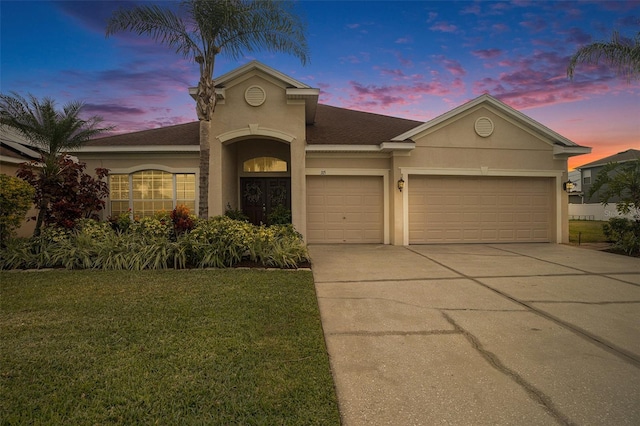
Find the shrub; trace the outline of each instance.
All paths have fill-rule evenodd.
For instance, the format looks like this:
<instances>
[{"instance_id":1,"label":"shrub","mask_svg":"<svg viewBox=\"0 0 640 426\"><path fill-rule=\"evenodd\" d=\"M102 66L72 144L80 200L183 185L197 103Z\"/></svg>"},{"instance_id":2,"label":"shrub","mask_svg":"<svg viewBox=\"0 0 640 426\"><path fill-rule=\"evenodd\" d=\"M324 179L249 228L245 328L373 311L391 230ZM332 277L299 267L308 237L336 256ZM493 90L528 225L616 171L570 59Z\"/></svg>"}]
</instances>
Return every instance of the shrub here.
<instances>
[{"instance_id":1,"label":"shrub","mask_svg":"<svg viewBox=\"0 0 640 426\"><path fill-rule=\"evenodd\" d=\"M36 190L26 182L18 178L10 176L4 174L0 174L0 247L9 238L13 235L16 229L20 227L25 218L26 213L33 204L33 198Z\"/></svg>"},{"instance_id":2,"label":"shrub","mask_svg":"<svg viewBox=\"0 0 640 426\"><path fill-rule=\"evenodd\" d=\"M0 174L0 247L4 244L7 239L11 237L20 226L24 220L27 213L33 204L33 197L35 193L35 189L26 182L21 179L3 174Z\"/></svg>"},{"instance_id":3,"label":"shrub","mask_svg":"<svg viewBox=\"0 0 640 426\"><path fill-rule=\"evenodd\" d=\"M291 211L282 205L278 205L273 209L268 216L267 220L270 225L279 225L290 224L292 220Z\"/></svg>"},{"instance_id":4,"label":"shrub","mask_svg":"<svg viewBox=\"0 0 640 426\"><path fill-rule=\"evenodd\" d=\"M184 237L179 243L187 245L191 265L198 267L229 267L241 261L248 249L251 233L252 225L248 223L231 219L226 216L219 216L206 220L201 220L196 228Z\"/></svg>"},{"instance_id":5,"label":"shrub","mask_svg":"<svg viewBox=\"0 0 640 426\"><path fill-rule=\"evenodd\" d=\"M227 206L225 212L225 216L229 217L231 219L240 221L249 222L249 217L244 214L241 210L237 209L232 209L229 203Z\"/></svg>"},{"instance_id":6,"label":"shrub","mask_svg":"<svg viewBox=\"0 0 640 426\"><path fill-rule=\"evenodd\" d=\"M243 221L233 220L223 215L206 220L200 220L192 231L172 239L172 223L149 217L133 222L126 231L114 230L108 222L100 222L88 219L78 221L76 228L72 230L54 226L45 227L39 236L28 239L11 239L0 253L0 269L47 268L129 270L205 267L231 267L246 258L263 265L284 268L294 268L309 257L301 235L291 225L255 226Z\"/></svg>"},{"instance_id":7,"label":"shrub","mask_svg":"<svg viewBox=\"0 0 640 426\"><path fill-rule=\"evenodd\" d=\"M108 174L108 170L103 168L95 168L96 174L95 178L85 173L86 164L74 161L70 156L63 155L56 159L55 167L56 173L52 175L34 172L36 162L22 163L16 175L27 182L35 188L34 202L39 208L38 218L36 224L35 235L39 234L42 225L56 225L70 229L74 227L77 220L84 218L91 218L98 219L98 214L105 206L105 199L109 193L108 184L103 180Z\"/></svg>"},{"instance_id":8,"label":"shrub","mask_svg":"<svg viewBox=\"0 0 640 426\"><path fill-rule=\"evenodd\" d=\"M195 227L196 220L195 216L190 214L188 207L184 205L179 205L171 212L170 216L176 236L178 236L190 231Z\"/></svg>"},{"instance_id":9,"label":"shrub","mask_svg":"<svg viewBox=\"0 0 640 426\"><path fill-rule=\"evenodd\" d=\"M614 242L614 249L618 249L628 255L636 255L640 254L640 220L632 220L625 218L617 217L615 218L611 218L607 223L603 225L603 231L608 240Z\"/></svg>"}]
</instances>

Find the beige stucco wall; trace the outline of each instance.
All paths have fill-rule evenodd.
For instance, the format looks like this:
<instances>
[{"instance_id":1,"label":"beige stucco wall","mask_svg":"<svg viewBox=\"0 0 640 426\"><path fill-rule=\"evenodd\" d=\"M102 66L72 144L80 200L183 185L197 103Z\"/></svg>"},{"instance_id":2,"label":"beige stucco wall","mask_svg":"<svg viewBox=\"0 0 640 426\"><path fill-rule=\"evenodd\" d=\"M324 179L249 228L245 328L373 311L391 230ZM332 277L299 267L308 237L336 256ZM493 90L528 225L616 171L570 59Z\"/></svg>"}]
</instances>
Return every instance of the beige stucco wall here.
<instances>
[{"instance_id":1,"label":"beige stucco wall","mask_svg":"<svg viewBox=\"0 0 640 426\"><path fill-rule=\"evenodd\" d=\"M489 106L480 105L413 136L416 147L407 155L393 156L391 184L397 182L405 171L403 178L407 180L412 173L437 174L446 175L509 176L554 177L553 181L552 195L554 224L562 227L561 238L556 238L557 232L553 229L553 241L568 242L568 222L562 218L567 218L567 194L561 190L561 182L567 179L567 168L566 159L555 159L553 155L553 142L535 130L527 128L511 117ZM392 244L402 244L405 224L403 194L396 189L392 198ZM481 117L489 117L494 124L494 131L489 137L481 137L476 133L474 127L476 120ZM558 210L558 198L562 204Z\"/></svg>"},{"instance_id":2,"label":"beige stucco wall","mask_svg":"<svg viewBox=\"0 0 640 426\"><path fill-rule=\"evenodd\" d=\"M257 156L250 153L255 152L272 153L281 159L284 155L284 150L288 151L286 158L290 163L292 211L292 220L295 227L301 230L306 229L305 151L305 105L303 100L288 100L286 94L286 84L259 71L255 70L225 84L225 99L217 105L211 124L210 145L209 216L222 214L227 203L239 206L238 190L239 171L243 159ZM266 99L261 106L251 106L245 100L245 91L254 84L260 87L266 92Z\"/></svg>"}]
</instances>

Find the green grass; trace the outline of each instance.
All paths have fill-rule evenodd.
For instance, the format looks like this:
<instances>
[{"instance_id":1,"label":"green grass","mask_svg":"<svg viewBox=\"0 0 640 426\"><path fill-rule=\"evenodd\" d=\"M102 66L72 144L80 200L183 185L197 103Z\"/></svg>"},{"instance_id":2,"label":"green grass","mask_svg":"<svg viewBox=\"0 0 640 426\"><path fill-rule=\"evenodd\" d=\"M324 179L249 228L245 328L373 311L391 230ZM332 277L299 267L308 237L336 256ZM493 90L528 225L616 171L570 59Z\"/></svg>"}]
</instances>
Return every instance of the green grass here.
<instances>
[{"instance_id":1,"label":"green grass","mask_svg":"<svg viewBox=\"0 0 640 426\"><path fill-rule=\"evenodd\" d=\"M307 271L191 270L187 271L108 271L0 272L1 307L0 314L0 424L91 425L95 424L226 425L326 425L339 424L336 398L323 338L311 273Z\"/></svg>"},{"instance_id":2,"label":"green grass","mask_svg":"<svg viewBox=\"0 0 640 426\"><path fill-rule=\"evenodd\" d=\"M569 220L569 242L578 244L579 238L581 243L589 243L608 242L603 232L603 224L608 223L605 221L595 221Z\"/></svg>"}]
</instances>

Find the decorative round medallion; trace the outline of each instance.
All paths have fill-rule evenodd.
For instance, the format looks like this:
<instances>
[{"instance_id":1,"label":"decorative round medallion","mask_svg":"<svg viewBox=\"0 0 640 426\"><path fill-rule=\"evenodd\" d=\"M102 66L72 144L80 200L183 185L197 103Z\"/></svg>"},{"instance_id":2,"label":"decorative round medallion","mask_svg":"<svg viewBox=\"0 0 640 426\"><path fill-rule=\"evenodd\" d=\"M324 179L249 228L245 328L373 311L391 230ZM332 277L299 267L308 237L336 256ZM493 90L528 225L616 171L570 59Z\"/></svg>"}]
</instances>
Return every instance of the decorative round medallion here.
<instances>
[{"instance_id":1,"label":"decorative round medallion","mask_svg":"<svg viewBox=\"0 0 640 426\"><path fill-rule=\"evenodd\" d=\"M255 85L249 87L245 92L245 99L248 104L255 107L262 105L266 99L266 93L262 87Z\"/></svg>"},{"instance_id":2,"label":"decorative round medallion","mask_svg":"<svg viewBox=\"0 0 640 426\"><path fill-rule=\"evenodd\" d=\"M493 132L494 128L494 124L490 118L486 117L479 117L475 122L475 130L478 135L482 137L486 137L490 136Z\"/></svg>"}]
</instances>

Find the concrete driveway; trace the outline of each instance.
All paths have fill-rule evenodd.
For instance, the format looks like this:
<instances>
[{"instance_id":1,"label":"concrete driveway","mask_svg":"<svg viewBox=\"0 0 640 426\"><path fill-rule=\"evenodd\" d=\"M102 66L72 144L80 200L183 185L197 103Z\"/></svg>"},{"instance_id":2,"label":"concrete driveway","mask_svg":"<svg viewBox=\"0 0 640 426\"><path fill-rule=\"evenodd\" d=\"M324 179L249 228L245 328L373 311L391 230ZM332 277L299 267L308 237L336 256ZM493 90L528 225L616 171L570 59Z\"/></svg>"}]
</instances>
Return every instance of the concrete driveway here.
<instances>
[{"instance_id":1,"label":"concrete driveway","mask_svg":"<svg viewBox=\"0 0 640 426\"><path fill-rule=\"evenodd\" d=\"M555 244L493 244L489 245L433 245L402 247L371 245L313 245L309 247L322 321L344 425L471 425L524 424L640 425L640 259Z\"/></svg>"}]
</instances>

